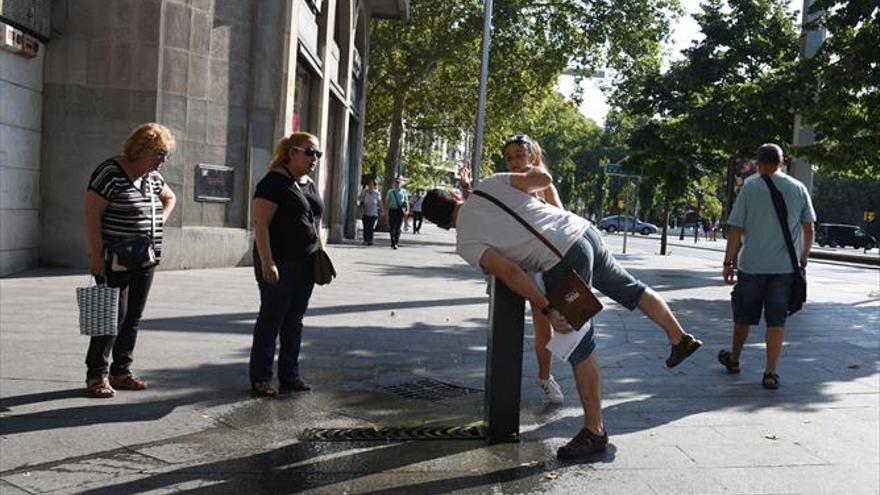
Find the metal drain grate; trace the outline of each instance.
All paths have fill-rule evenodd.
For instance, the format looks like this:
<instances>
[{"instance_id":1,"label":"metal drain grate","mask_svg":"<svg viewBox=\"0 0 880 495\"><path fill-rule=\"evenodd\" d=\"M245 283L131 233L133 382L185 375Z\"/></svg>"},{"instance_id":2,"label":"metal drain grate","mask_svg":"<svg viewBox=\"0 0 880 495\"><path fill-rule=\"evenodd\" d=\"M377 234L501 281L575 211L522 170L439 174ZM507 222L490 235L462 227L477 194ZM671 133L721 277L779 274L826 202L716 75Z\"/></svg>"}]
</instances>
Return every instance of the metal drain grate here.
<instances>
[{"instance_id":1,"label":"metal drain grate","mask_svg":"<svg viewBox=\"0 0 880 495\"><path fill-rule=\"evenodd\" d=\"M482 389L477 389L461 386L451 384L428 378L427 378L401 384L382 387L382 390L409 399L417 399L437 402L453 398L461 397L483 393Z\"/></svg>"},{"instance_id":2,"label":"metal drain grate","mask_svg":"<svg viewBox=\"0 0 880 495\"><path fill-rule=\"evenodd\" d=\"M304 441L342 442L347 441L400 441L423 440L481 440L485 438L483 428L475 426L422 426L420 427L396 427L374 428L370 427L354 428L313 428L305 430L300 437Z\"/></svg>"}]
</instances>

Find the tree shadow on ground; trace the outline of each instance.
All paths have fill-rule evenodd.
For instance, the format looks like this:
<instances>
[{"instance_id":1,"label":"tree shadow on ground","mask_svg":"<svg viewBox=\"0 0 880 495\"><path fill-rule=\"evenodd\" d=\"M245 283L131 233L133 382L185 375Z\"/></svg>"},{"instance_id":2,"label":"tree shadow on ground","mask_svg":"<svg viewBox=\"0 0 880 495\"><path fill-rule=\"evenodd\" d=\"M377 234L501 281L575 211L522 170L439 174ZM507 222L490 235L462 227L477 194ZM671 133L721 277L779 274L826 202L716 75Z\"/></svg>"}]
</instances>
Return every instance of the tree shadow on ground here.
<instances>
[{"instance_id":1,"label":"tree shadow on ground","mask_svg":"<svg viewBox=\"0 0 880 495\"><path fill-rule=\"evenodd\" d=\"M162 318L146 318L142 320L141 327L149 331L172 331L222 333L251 333L258 313L254 312L246 313L230 313ZM308 323L309 317L332 316L379 311L411 309L421 309L478 304L487 302L487 297L468 297L466 298L414 300L404 301L327 306L309 308L305 314L306 326L312 326Z\"/></svg>"}]
</instances>

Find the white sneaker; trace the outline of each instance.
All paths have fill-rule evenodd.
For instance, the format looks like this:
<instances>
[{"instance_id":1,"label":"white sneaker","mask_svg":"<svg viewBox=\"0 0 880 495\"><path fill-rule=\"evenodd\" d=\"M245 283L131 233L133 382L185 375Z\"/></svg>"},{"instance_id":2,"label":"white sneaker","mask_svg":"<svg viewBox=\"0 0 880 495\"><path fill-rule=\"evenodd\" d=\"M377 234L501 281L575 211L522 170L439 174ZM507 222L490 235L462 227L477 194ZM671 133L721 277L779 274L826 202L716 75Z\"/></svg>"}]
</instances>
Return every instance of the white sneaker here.
<instances>
[{"instance_id":1,"label":"white sneaker","mask_svg":"<svg viewBox=\"0 0 880 495\"><path fill-rule=\"evenodd\" d=\"M561 404L564 400L564 396L561 390L561 388L552 375L547 380L537 379L537 383L543 391L547 402L554 404Z\"/></svg>"}]
</instances>

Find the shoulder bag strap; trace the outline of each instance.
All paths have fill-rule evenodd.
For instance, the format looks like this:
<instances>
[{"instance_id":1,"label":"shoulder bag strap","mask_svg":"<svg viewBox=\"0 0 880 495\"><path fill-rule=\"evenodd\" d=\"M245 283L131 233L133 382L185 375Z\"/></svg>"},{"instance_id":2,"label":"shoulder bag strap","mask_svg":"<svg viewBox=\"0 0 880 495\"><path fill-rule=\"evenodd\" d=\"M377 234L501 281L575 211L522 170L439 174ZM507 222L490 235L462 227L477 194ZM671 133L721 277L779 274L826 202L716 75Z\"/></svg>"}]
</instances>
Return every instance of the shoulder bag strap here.
<instances>
[{"instance_id":1,"label":"shoulder bag strap","mask_svg":"<svg viewBox=\"0 0 880 495\"><path fill-rule=\"evenodd\" d=\"M150 242L154 250L155 248L156 223L155 220L156 209L155 202L155 194L153 190L153 182L150 177L150 173L143 179L147 181L147 186L149 193L151 209L151 214L150 218L151 222L151 233Z\"/></svg>"},{"instance_id":2,"label":"shoulder bag strap","mask_svg":"<svg viewBox=\"0 0 880 495\"><path fill-rule=\"evenodd\" d=\"M794 273L799 271L799 265L790 231L787 225L787 208L784 199L779 191L773 183L771 178L767 175L761 175L761 177L767 185L770 191L775 210L779 221L788 250Z\"/></svg>"},{"instance_id":3,"label":"shoulder bag strap","mask_svg":"<svg viewBox=\"0 0 880 495\"><path fill-rule=\"evenodd\" d=\"M563 258L562 253L548 240L527 222L506 205L494 197L482 191L476 190L471 192L473 194L482 197L494 203L513 217L536 237L549 247L549 249L561 259Z\"/></svg>"}]
</instances>

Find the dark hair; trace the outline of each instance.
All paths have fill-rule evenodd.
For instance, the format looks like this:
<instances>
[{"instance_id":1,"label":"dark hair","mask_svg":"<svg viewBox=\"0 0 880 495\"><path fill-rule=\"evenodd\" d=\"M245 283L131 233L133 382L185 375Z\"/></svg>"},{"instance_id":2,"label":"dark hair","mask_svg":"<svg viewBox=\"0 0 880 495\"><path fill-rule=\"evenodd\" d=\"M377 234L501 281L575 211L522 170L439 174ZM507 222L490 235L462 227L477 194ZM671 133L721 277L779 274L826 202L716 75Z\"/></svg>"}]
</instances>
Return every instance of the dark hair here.
<instances>
[{"instance_id":1,"label":"dark hair","mask_svg":"<svg viewBox=\"0 0 880 495\"><path fill-rule=\"evenodd\" d=\"M444 227L449 226L452 220L452 216L456 202L447 191L440 189L433 189L428 191L423 200L422 207L422 213L425 218L439 226Z\"/></svg>"},{"instance_id":2,"label":"dark hair","mask_svg":"<svg viewBox=\"0 0 880 495\"><path fill-rule=\"evenodd\" d=\"M515 144L519 144L525 146L531 152L533 148L533 142L529 136L525 134L516 134L516 135L506 140L503 145L501 150L503 154L506 149L509 145Z\"/></svg>"},{"instance_id":3,"label":"dark hair","mask_svg":"<svg viewBox=\"0 0 880 495\"><path fill-rule=\"evenodd\" d=\"M756 158L757 162L768 165L777 166L781 164L783 160L783 154L782 150L778 145L771 143L767 143L760 146L757 151Z\"/></svg>"}]
</instances>

